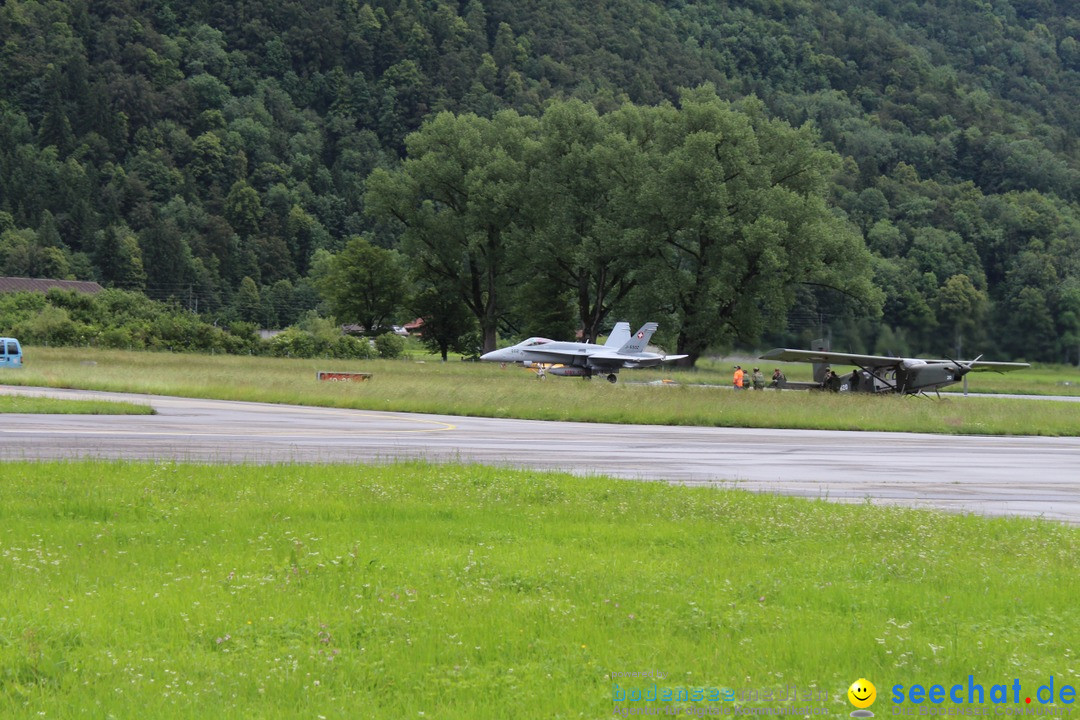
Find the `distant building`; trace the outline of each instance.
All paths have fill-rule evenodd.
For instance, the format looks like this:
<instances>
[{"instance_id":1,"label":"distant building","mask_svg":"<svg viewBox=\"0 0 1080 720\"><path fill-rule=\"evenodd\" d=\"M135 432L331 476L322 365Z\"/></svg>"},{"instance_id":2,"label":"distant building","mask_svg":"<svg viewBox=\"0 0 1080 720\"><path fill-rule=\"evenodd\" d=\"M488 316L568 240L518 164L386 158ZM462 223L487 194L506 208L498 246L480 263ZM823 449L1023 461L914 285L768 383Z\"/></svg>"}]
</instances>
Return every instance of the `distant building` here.
<instances>
[{"instance_id":1,"label":"distant building","mask_svg":"<svg viewBox=\"0 0 1080 720\"><path fill-rule=\"evenodd\" d=\"M45 293L49 290L55 288L80 292L90 294L100 293L104 288L96 282L90 281L79 281L33 278L7 277L0 277L0 293L31 292L38 292Z\"/></svg>"},{"instance_id":2,"label":"distant building","mask_svg":"<svg viewBox=\"0 0 1080 720\"><path fill-rule=\"evenodd\" d=\"M423 335L423 328L424 322L422 318L418 318L409 323L407 323L402 327L410 334L419 337Z\"/></svg>"}]
</instances>

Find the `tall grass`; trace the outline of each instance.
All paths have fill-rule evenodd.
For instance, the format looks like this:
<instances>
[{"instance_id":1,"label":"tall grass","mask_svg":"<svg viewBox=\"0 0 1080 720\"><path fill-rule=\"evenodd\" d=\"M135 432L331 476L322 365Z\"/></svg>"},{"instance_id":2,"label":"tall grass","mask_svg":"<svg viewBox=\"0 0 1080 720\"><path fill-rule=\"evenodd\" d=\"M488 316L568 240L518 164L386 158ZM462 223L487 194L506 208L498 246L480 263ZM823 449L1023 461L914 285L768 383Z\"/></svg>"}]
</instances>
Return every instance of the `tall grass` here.
<instances>
[{"instance_id":1,"label":"tall grass","mask_svg":"<svg viewBox=\"0 0 1080 720\"><path fill-rule=\"evenodd\" d=\"M596 717L613 713L612 689L648 683L612 678L612 672L659 670L668 684L737 688L813 687L830 695L822 704L835 714L851 711L842 693L856 677L877 683L880 707L895 683L1009 682L1018 677L1029 693L1049 679L1076 686L1080 530L1046 523L801 500L745 493L467 466L275 467L98 463L6 463L0 490L0 717L202 717L528 718Z\"/></svg>"},{"instance_id":2,"label":"tall grass","mask_svg":"<svg viewBox=\"0 0 1080 720\"><path fill-rule=\"evenodd\" d=\"M542 381L521 367L457 362L414 362L401 360L335 361L137 352L35 348L27 349L27 367L1 376L9 383L382 410L555 420L686 425L935 432L961 434L1013 434L1080 435L1080 414L1072 404L1058 402L951 398L940 401L917 397L877 396L774 391L734 393L723 386L688 384L653 386L626 381L659 377L658 371L624 371L621 383L550 377ZM373 373L372 380L357 383L316 381L317 370L353 370Z\"/></svg>"}]
</instances>

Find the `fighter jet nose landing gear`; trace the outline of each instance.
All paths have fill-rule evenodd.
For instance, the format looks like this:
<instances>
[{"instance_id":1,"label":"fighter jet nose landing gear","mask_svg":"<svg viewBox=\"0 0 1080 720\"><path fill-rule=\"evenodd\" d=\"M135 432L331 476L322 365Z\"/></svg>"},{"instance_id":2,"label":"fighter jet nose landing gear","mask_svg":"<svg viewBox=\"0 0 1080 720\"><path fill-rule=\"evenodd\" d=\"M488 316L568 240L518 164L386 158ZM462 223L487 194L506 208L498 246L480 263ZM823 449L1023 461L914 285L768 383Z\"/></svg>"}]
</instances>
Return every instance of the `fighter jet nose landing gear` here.
<instances>
[{"instance_id":1,"label":"fighter jet nose landing gear","mask_svg":"<svg viewBox=\"0 0 1080 720\"><path fill-rule=\"evenodd\" d=\"M610 383L614 383L613 384L617 382L617 375L613 373L607 375L607 379Z\"/></svg>"}]
</instances>

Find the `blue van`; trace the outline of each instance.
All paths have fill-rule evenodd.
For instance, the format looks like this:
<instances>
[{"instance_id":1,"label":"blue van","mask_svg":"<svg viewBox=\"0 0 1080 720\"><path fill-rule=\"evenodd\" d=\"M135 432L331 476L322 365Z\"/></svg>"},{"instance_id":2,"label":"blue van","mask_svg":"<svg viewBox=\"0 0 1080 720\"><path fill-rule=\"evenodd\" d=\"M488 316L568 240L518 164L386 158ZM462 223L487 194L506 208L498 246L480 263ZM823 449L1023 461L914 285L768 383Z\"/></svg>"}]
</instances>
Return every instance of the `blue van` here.
<instances>
[{"instance_id":1,"label":"blue van","mask_svg":"<svg viewBox=\"0 0 1080 720\"><path fill-rule=\"evenodd\" d=\"M22 367L23 362L21 345L17 339L0 337L0 367Z\"/></svg>"}]
</instances>

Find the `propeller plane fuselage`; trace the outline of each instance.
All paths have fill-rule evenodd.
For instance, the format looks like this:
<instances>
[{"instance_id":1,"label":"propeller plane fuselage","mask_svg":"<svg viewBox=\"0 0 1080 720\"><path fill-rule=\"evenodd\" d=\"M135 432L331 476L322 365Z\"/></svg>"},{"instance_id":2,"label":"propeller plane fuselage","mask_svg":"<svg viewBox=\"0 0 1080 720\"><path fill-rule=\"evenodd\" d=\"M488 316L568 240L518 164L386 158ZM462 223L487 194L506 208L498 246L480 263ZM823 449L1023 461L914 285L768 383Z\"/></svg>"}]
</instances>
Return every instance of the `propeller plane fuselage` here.
<instances>
[{"instance_id":1,"label":"propeller plane fuselage","mask_svg":"<svg viewBox=\"0 0 1080 720\"><path fill-rule=\"evenodd\" d=\"M981 361L981 356L969 361L946 359L928 359L854 354L823 350L803 350L784 348L776 348L760 356L763 360L806 362L814 364L814 383L789 383L788 387L805 387L847 392L915 394L935 391L961 381L967 373L974 371L988 371L1003 372L1029 368L1027 363ZM858 370L838 375L830 371L830 365L854 365Z\"/></svg>"}]
</instances>

